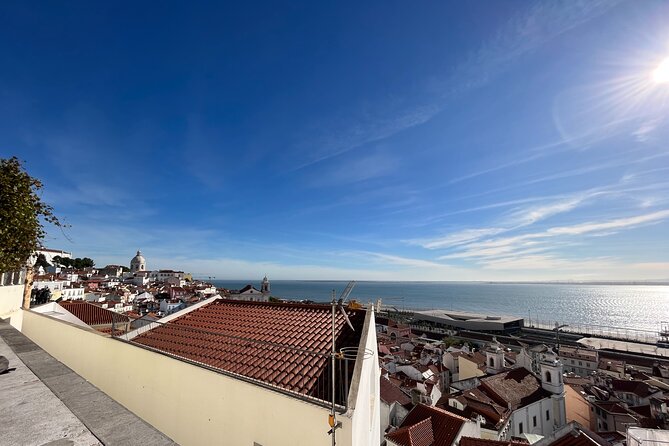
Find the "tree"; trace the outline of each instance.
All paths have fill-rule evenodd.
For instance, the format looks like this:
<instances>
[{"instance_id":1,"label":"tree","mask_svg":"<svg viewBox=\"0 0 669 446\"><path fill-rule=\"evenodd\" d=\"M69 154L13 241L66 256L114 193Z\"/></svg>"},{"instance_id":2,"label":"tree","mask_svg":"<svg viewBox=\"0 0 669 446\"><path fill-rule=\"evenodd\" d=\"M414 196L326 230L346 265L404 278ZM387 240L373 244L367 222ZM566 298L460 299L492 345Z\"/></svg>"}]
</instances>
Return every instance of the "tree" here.
<instances>
[{"instance_id":1,"label":"tree","mask_svg":"<svg viewBox=\"0 0 669 446\"><path fill-rule=\"evenodd\" d=\"M49 223L61 228L65 227L54 214L51 206L43 202L39 194L43 187L41 181L30 176L24 169L21 161L15 157L7 159L0 159L0 272L17 270L24 266L26 261L35 251L39 246L45 235L45 231L42 221Z\"/></svg>"},{"instance_id":2,"label":"tree","mask_svg":"<svg viewBox=\"0 0 669 446\"><path fill-rule=\"evenodd\" d=\"M37 260L35 264L35 268L40 266L46 270L47 268L51 266L46 259L47 258L43 255L45 254L40 253L37 258Z\"/></svg>"}]
</instances>

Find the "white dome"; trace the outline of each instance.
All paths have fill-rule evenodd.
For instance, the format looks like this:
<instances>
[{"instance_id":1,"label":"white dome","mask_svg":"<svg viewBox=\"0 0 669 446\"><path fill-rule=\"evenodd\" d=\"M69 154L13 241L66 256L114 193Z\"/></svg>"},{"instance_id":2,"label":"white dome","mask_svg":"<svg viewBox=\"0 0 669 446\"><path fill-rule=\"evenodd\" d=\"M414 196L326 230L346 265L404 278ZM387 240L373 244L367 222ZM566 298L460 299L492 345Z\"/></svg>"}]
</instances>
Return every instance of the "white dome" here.
<instances>
[{"instance_id":1,"label":"white dome","mask_svg":"<svg viewBox=\"0 0 669 446\"><path fill-rule=\"evenodd\" d=\"M144 257L142 255L140 250L138 250L136 256L132 258L130 263L131 267L131 271L135 272L137 271L141 271L145 270L146 261Z\"/></svg>"}]
</instances>

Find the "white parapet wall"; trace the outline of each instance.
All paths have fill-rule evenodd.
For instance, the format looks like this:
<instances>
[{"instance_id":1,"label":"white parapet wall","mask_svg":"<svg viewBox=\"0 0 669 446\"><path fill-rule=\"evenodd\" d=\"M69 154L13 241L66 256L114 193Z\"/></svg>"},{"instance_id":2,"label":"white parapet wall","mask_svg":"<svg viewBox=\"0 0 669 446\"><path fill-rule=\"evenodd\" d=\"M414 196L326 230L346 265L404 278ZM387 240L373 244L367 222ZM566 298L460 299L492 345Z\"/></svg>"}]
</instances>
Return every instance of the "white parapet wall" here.
<instances>
[{"instance_id":1,"label":"white parapet wall","mask_svg":"<svg viewBox=\"0 0 669 446\"><path fill-rule=\"evenodd\" d=\"M330 445L332 440L328 433L328 409L320 406L139 347L32 311L22 311L22 332L43 349L140 417L182 445L210 445L214 444L274 446L307 446ZM337 430L337 445L342 446L363 446L355 437L377 438L371 444L378 444L378 402L357 400L358 409L367 405L365 416L353 422L350 414L337 417L343 426ZM363 367L376 371L376 357ZM366 340L367 347L372 347L373 338ZM375 385L367 375L369 385Z\"/></svg>"},{"instance_id":2,"label":"white parapet wall","mask_svg":"<svg viewBox=\"0 0 669 446\"><path fill-rule=\"evenodd\" d=\"M2 319L10 317L15 312L21 308L23 299L24 285L18 285L0 286L0 318Z\"/></svg>"}]
</instances>

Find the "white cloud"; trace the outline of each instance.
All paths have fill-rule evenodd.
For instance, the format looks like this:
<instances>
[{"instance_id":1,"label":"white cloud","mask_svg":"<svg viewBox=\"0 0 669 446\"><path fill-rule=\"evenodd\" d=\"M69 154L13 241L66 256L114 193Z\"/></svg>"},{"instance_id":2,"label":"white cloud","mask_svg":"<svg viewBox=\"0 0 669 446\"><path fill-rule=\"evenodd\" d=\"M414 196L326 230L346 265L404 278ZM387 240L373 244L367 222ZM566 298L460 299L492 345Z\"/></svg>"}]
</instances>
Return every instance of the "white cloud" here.
<instances>
[{"instance_id":1,"label":"white cloud","mask_svg":"<svg viewBox=\"0 0 669 446\"><path fill-rule=\"evenodd\" d=\"M497 30L492 39L484 44L456 67L452 73L426 86L424 96L429 98L420 104L394 99L378 106L375 112L359 113L354 125L342 126L305 145L308 151L305 160L290 170L298 170L339 155L371 142L379 141L426 122L442 111L446 102L455 95L466 90L483 86L508 69L518 60L562 34L605 13L617 4L619 0L578 0L567 3L546 1L534 3L511 18ZM321 148L314 152L313 147Z\"/></svg>"},{"instance_id":2,"label":"white cloud","mask_svg":"<svg viewBox=\"0 0 669 446\"><path fill-rule=\"evenodd\" d=\"M415 241L420 244L425 248L430 249L439 249L457 246L475 241L487 236L495 235L506 230L505 229L499 228L481 228L479 229L467 229L447 235L447 236L422 242Z\"/></svg>"}]
</instances>

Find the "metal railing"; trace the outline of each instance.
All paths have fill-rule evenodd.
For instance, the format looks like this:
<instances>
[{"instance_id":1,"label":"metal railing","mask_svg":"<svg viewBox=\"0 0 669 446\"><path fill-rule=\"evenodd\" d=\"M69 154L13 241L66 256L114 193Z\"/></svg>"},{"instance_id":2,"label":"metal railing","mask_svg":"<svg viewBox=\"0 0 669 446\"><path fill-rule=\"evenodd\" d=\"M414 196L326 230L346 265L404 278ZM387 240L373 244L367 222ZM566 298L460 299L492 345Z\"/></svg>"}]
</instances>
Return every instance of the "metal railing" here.
<instances>
[{"instance_id":1,"label":"metal railing","mask_svg":"<svg viewBox=\"0 0 669 446\"><path fill-rule=\"evenodd\" d=\"M614 327L591 324L571 323L567 326L560 328L560 333L568 333L619 340L626 341L634 341L651 344L655 344L659 339L658 333L653 331L620 327ZM535 328L555 331L555 321L532 319L526 322L526 328Z\"/></svg>"}]
</instances>

